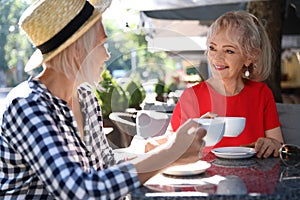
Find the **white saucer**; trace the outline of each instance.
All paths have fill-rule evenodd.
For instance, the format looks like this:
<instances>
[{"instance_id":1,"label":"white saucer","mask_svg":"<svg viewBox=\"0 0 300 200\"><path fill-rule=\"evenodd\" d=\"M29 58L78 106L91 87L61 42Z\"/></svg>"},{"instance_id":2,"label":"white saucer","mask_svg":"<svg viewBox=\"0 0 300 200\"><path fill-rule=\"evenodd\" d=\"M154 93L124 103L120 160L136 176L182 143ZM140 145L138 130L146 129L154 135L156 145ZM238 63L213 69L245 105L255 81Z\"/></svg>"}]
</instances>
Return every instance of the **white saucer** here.
<instances>
[{"instance_id":1,"label":"white saucer","mask_svg":"<svg viewBox=\"0 0 300 200\"><path fill-rule=\"evenodd\" d=\"M163 170L163 174L169 175L180 176L184 176L195 175L203 173L211 166L211 164L205 161L200 160L196 162L184 165L173 166L168 168L164 171Z\"/></svg>"},{"instance_id":2,"label":"white saucer","mask_svg":"<svg viewBox=\"0 0 300 200\"><path fill-rule=\"evenodd\" d=\"M256 153L253 148L243 147L220 147L222 148L218 148L212 149L212 153L214 153L217 157L222 158L232 159L247 158L251 157Z\"/></svg>"}]
</instances>

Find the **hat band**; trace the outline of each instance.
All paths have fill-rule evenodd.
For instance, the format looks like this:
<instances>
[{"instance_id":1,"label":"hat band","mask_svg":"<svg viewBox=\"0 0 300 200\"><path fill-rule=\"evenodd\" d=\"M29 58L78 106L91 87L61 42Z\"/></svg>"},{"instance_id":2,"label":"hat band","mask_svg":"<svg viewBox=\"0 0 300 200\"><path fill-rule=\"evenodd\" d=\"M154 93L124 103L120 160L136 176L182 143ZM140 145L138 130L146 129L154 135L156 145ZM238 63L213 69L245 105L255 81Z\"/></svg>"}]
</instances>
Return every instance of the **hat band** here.
<instances>
[{"instance_id":1,"label":"hat band","mask_svg":"<svg viewBox=\"0 0 300 200\"><path fill-rule=\"evenodd\" d=\"M54 36L50 39L44 43L36 47L37 48L44 54L48 53L60 46L63 43L74 33L86 22L88 18L92 15L94 8L87 0L83 8L75 18L70 21L65 27Z\"/></svg>"}]
</instances>

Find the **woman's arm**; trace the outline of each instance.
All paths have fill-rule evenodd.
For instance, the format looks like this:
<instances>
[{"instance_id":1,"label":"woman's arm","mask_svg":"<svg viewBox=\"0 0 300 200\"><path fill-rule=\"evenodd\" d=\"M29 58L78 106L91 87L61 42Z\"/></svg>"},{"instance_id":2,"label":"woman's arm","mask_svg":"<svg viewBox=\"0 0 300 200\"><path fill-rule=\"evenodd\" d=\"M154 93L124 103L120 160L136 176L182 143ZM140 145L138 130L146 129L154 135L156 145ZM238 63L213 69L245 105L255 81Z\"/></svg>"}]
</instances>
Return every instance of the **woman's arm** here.
<instances>
[{"instance_id":1,"label":"woman's arm","mask_svg":"<svg viewBox=\"0 0 300 200\"><path fill-rule=\"evenodd\" d=\"M139 180L142 184L150 178L161 171L168 167L172 165L185 164L193 162L199 160L199 152L201 152L201 147L203 146L203 142L202 138L205 136L206 132L203 128L199 129L198 126L200 125L192 120L189 120L179 128L176 133L172 134L169 138L164 144L160 145L148 153L144 157L140 157L131 161L135 166L138 173Z\"/></svg>"},{"instance_id":2,"label":"woman's arm","mask_svg":"<svg viewBox=\"0 0 300 200\"><path fill-rule=\"evenodd\" d=\"M284 143L282 134L281 129L282 128L278 127L270 130L265 131L265 136L268 138L272 138L280 142L280 143Z\"/></svg>"},{"instance_id":3,"label":"woman's arm","mask_svg":"<svg viewBox=\"0 0 300 200\"><path fill-rule=\"evenodd\" d=\"M280 127L278 127L265 131L265 137L263 138L259 138L255 144L255 151L257 152L256 156L259 158L266 158L271 156L272 154L274 157L278 157L279 155L279 150L283 143L284 143Z\"/></svg>"},{"instance_id":4,"label":"woman's arm","mask_svg":"<svg viewBox=\"0 0 300 200\"><path fill-rule=\"evenodd\" d=\"M75 136L74 126L60 123L58 127L58 121L53 118L52 111L48 106L39 99L29 100L21 99L15 101L8 110L5 120L5 125L2 124L3 132L1 133L6 139L14 150L13 154L11 157L13 165L11 171L15 173L16 178L12 177L13 181L17 180L16 186L20 185L20 189L24 185L33 184L31 188L44 187L56 198L71 199L83 199L92 198L115 199L127 193L140 185L135 167L130 163L124 163L99 171L95 171L89 164L89 156L80 143L80 138ZM12 170L22 168L24 172ZM19 157L23 157L17 162L13 161ZM22 177L23 173L27 176ZM37 176L39 181L36 183ZM33 180L31 183L29 178ZM28 183L24 182L28 179Z\"/></svg>"}]
</instances>

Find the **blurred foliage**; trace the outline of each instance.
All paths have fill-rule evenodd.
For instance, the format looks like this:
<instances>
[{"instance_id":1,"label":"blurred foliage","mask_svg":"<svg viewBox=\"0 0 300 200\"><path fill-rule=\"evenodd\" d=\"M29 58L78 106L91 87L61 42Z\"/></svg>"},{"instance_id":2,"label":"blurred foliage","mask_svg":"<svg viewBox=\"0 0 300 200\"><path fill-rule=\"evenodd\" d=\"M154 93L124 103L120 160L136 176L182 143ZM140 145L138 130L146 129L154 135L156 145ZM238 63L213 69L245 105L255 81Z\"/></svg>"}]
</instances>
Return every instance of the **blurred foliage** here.
<instances>
[{"instance_id":1,"label":"blurred foliage","mask_svg":"<svg viewBox=\"0 0 300 200\"><path fill-rule=\"evenodd\" d=\"M155 88L154 90L157 95L158 96L159 96L165 93L165 85L166 87L164 80L160 79L159 79L157 83L155 84Z\"/></svg>"},{"instance_id":2,"label":"blurred foliage","mask_svg":"<svg viewBox=\"0 0 300 200\"><path fill-rule=\"evenodd\" d=\"M107 64L107 68L110 72L116 69L123 69L131 72L131 77L134 76L134 78L144 81L151 79L155 79L164 78L167 72L165 71L175 70L175 61L168 56L166 52L150 52L147 47L147 43L145 34L140 30L134 29L130 29L126 31L122 29L112 20L105 20L104 23L108 37L107 43L109 51L111 52L111 57ZM132 67L133 64L136 68Z\"/></svg>"},{"instance_id":3,"label":"blurred foliage","mask_svg":"<svg viewBox=\"0 0 300 200\"><path fill-rule=\"evenodd\" d=\"M95 93L101 107L103 117L107 118L111 112L124 112L128 108L132 108L141 109L140 105L146 97L146 93L144 89L141 84L137 81L131 81L126 85L125 90L120 86L112 76L108 70L104 70L101 75L102 79L103 80L99 83L99 87L96 89Z\"/></svg>"},{"instance_id":4,"label":"blurred foliage","mask_svg":"<svg viewBox=\"0 0 300 200\"><path fill-rule=\"evenodd\" d=\"M116 112L125 111L125 110L128 106L128 100L125 92L112 76L108 70L104 70L101 75L102 79L103 80L99 83L100 87L100 88L95 91L96 95L97 98L101 107L103 117L107 118L111 112Z\"/></svg>"},{"instance_id":5,"label":"blurred foliage","mask_svg":"<svg viewBox=\"0 0 300 200\"><path fill-rule=\"evenodd\" d=\"M159 79L157 83L155 85L154 91L156 94L156 100L159 101L165 102L166 101L166 97L167 97L169 93L173 92L178 89L176 88L178 87L176 83L172 82L168 84L165 83L167 82L163 81L165 80Z\"/></svg>"},{"instance_id":6,"label":"blurred foliage","mask_svg":"<svg viewBox=\"0 0 300 200\"><path fill-rule=\"evenodd\" d=\"M18 22L21 15L31 2L32 1L26 0L1 0L0 9L0 44L1 48L0 49L0 69L5 75L9 71L14 71L19 61L23 67L27 60L33 52L32 46L27 38L23 32L21 32L18 26ZM22 81L20 80L14 80L14 77L9 77L6 79L10 82L7 84L16 84L16 81Z\"/></svg>"},{"instance_id":7,"label":"blurred foliage","mask_svg":"<svg viewBox=\"0 0 300 200\"><path fill-rule=\"evenodd\" d=\"M178 88L177 84L173 82L172 82L168 85L167 86L167 93L173 92L177 90Z\"/></svg>"},{"instance_id":8,"label":"blurred foliage","mask_svg":"<svg viewBox=\"0 0 300 200\"><path fill-rule=\"evenodd\" d=\"M111 59L106 63L107 69L111 72L116 69L122 69L133 74L134 78L140 80L145 81L152 79L164 78L166 74L166 70L175 70L175 62L164 52L160 52L152 53L148 51L145 36L141 30L134 30L131 26L128 31L124 31L117 23L116 20L110 19L105 19L103 20L108 37L107 45L109 50L111 53ZM24 66L34 50L32 45L18 26L18 22L21 15L33 0L0 0L0 51L0 75L1 77L1 73L6 76L3 78L12 85L23 80L15 80L16 68L18 64ZM0 84L1 84L2 79L0 76ZM133 69L132 65L136 66Z\"/></svg>"},{"instance_id":9,"label":"blurred foliage","mask_svg":"<svg viewBox=\"0 0 300 200\"><path fill-rule=\"evenodd\" d=\"M146 95L146 93L143 87L139 82L136 82L132 80L127 84L126 89L127 96L129 100L129 108L134 108L138 110L142 109L141 108L140 106L144 99L145 99Z\"/></svg>"}]
</instances>

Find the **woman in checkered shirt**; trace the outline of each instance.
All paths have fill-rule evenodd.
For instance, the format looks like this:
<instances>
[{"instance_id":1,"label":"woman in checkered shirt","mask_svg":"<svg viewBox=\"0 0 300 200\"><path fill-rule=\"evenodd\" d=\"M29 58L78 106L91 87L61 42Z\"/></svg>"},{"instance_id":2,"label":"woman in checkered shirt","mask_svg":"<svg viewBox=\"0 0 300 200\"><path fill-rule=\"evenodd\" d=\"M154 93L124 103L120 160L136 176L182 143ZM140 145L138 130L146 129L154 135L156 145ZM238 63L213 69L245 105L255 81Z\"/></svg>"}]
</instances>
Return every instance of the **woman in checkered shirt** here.
<instances>
[{"instance_id":1,"label":"woman in checkered shirt","mask_svg":"<svg viewBox=\"0 0 300 200\"><path fill-rule=\"evenodd\" d=\"M108 1L96 5L94 1L76 0L40 0L30 6L23 14L20 20L20 25L37 49L25 67L26 72L43 65L43 70L38 76L30 78L13 89L7 97L7 103L1 124L0 145L0 198L11 199L116 199L137 188L151 177L167 167L178 164L193 162L199 159L198 154L203 144L204 129L197 129L196 122L188 121L166 143L142 156L129 161L116 164L112 151L107 142L103 129L102 117L100 107L94 95L92 85L99 80L103 64L109 57L105 47L106 36L101 20L101 14L105 6L110 5Z\"/></svg>"}]
</instances>

